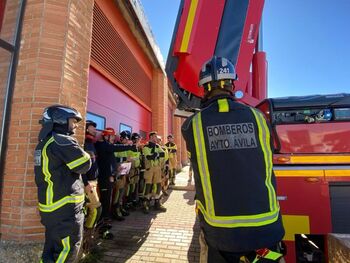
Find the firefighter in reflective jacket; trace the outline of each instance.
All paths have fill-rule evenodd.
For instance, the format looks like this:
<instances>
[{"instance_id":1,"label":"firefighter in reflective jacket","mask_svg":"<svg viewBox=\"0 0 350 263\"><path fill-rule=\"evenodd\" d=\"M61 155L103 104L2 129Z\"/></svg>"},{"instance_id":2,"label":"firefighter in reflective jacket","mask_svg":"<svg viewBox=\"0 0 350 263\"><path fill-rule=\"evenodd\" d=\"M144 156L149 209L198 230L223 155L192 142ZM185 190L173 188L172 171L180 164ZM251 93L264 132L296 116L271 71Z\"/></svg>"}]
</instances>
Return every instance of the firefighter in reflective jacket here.
<instances>
[{"instance_id":1,"label":"firefighter in reflective jacket","mask_svg":"<svg viewBox=\"0 0 350 263\"><path fill-rule=\"evenodd\" d=\"M85 226L83 248L88 250L94 239L94 229L101 215L102 209L101 205L97 191L97 183L99 171L97 161L97 153L96 149L94 145L96 141L96 136L97 132L96 130L97 124L91 120L87 120L86 123L84 149L90 155L92 164L90 170L86 173L81 175L84 183L84 184L87 201L85 205L87 210L87 214L85 222Z\"/></svg>"},{"instance_id":2,"label":"firefighter in reflective jacket","mask_svg":"<svg viewBox=\"0 0 350 263\"><path fill-rule=\"evenodd\" d=\"M175 185L175 180L177 164L177 146L174 142L174 138L172 134L169 134L167 137L168 141L165 145L167 148L169 156L169 169L170 175L169 173L170 181L170 185Z\"/></svg>"},{"instance_id":3,"label":"firefighter in reflective jacket","mask_svg":"<svg viewBox=\"0 0 350 263\"><path fill-rule=\"evenodd\" d=\"M119 174L119 170L114 189L115 193L114 192L113 207L113 216L116 220L121 221L125 220L124 216L129 216L129 212L124 198L129 185L130 173L130 169L127 173ZM115 152L114 154L118 168L117 169L118 171L120 168L121 163L130 163L131 159L131 151L127 150L129 151L125 151ZM118 143L121 145L130 145L129 143L131 135L130 131L122 131L120 134L120 139ZM136 145L135 147L134 146L136 152Z\"/></svg>"},{"instance_id":4,"label":"firefighter in reflective jacket","mask_svg":"<svg viewBox=\"0 0 350 263\"><path fill-rule=\"evenodd\" d=\"M91 163L89 154L85 152L75 139L70 135L74 135L78 123L82 118L78 111L72 108L61 105L54 105L45 109L41 120L42 128L39 135L39 142L35 150L35 181L38 188L38 197L41 222L45 227L45 242L41 262L76 262L81 244L84 219L83 209L84 197L84 186L80 174L85 173L90 169Z\"/></svg>"},{"instance_id":5,"label":"firefighter in reflective jacket","mask_svg":"<svg viewBox=\"0 0 350 263\"><path fill-rule=\"evenodd\" d=\"M143 147L143 151L145 162L145 168L144 177L145 181L144 200L143 204L144 208L144 213L148 213L149 211L150 200L152 196L152 188L154 184L156 188L155 201L155 206L154 204L155 209L161 212L165 212L166 208L162 206L160 202L161 194L160 195L161 189L161 180L162 182L161 173L161 161L160 159L165 157L165 153L157 142L157 133L154 131L149 133L149 142Z\"/></svg>"},{"instance_id":6,"label":"firefighter in reflective jacket","mask_svg":"<svg viewBox=\"0 0 350 263\"><path fill-rule=\"evenodd\" d=\"M252 262L265 262L276 261L283 256L279 251L279 246L284 234L279 205L276 196L275 178L272 167L272 144L269 127L262 114L258 110L239 103L235 101L232 92L234 88L233 81L237 79L233 64L227 59L215 56L204 64L200 72L199 83L205 90L200 111L188 118L182 126L182 132L186 142L188 150L191 154L196 191L196 206L201 228L200 240L201 248L201 262L239 262L241 256L245 256Z\"/></svg>"},{"instance_id":7,"label":"firefighter in reflective jacket","mask_svg":"<svg viewBox=\"0 0 350 263\"><path fill-rule=\"evenodd\" d=\"M130 181L128 193L128 202L131 207L136 208L137 204L139 200L138 191L140 174L141 162L141 151L142 151L140 143L141 139L140 135L137 133L132 133L131 137L132 143L137 147L136 151L131 151L131 157L132 165L130 173Z\"/></svg>"}]
</instances>

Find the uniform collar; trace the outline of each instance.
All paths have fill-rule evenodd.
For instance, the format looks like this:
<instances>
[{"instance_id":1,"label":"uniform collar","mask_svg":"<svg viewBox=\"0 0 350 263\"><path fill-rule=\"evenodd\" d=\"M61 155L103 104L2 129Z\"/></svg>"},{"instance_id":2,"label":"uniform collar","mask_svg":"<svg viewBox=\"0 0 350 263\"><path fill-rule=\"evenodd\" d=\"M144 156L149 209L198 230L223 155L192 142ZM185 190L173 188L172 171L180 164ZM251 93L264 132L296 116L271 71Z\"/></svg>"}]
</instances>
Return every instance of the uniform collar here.
<instances>
[{"instance_id":1,"label":"uniform collar","mask_svg":"<svg viewBox=\"0 0 350 263\"><path fill-rule=\"evenodd\" d=\"M222 94L215 96L201 103L201 108L204 108L215 102L220 99L226 98L234 101L235 100L233 96L228 94Z\"/></svg>"}]
</instances>

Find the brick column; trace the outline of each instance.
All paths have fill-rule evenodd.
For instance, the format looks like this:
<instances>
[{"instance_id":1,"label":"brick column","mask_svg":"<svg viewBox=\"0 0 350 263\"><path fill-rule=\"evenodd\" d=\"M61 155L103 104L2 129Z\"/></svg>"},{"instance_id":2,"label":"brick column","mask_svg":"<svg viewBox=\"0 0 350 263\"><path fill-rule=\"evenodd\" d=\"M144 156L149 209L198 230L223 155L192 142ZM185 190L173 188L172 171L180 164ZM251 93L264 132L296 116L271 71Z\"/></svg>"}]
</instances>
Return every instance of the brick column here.
<instances>
[{"instance_id":1,"label":"brick column","mask_svg":"<svg viewBox=\"0 0 350 263\"><path fill-rule=\"evenodd\" d=\"M41 240L43 236L43 228L40 223L37 205L37 189L34 181L33 164L33 154L40 128L38 122L45 107L56 103L65 104L76 108L85 116L86 107L92 24L93 0L76 1L72 0L46 0L40 1L28 0L24 19L21 46L15 86L14 91L9 131L9 138L7 147L1 210L1 239L22 241L29 240ZM82 142L84 128L80 127L78 138Z\"/></svg>"},{"instance_id":2,"label":"brick column","mask_svg":"<svg viewBox=\"0 0 350 263\"><path fill-rule=\"evenodd\" d=\"M166 141L166 137L168 133L168 98L167 81L166 77L162 71L158 69L153 69L152 89L151 93L152 121L152 130L157 131L160 136Z\"/></svg>"}]
</instances>

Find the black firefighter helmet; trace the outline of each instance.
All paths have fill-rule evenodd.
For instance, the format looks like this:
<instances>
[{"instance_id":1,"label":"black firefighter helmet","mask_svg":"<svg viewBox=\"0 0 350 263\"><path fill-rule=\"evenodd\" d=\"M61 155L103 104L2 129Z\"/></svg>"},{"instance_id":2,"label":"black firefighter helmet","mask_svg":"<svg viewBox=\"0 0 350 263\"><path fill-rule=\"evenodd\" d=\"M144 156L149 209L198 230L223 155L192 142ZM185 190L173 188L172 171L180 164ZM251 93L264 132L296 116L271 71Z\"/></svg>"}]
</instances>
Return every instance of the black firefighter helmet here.
<instances>
[{"instance_id":1,"label":"black firefighter helmet","mask_svg":"<svg viewBox=\"0 0 350 263\"><path fill-rule=\"evenodd\" d=\"M38 122L43 126L39 134L39 139L40 141L46 138L53 131L61 134L65 134L69 135L73 133L69 129L69 119L72 118L76 119L78 122L82 120L82 116L81 116L80 112L73 108L63 105L53 105L44 109L42 119Z\"/></svg>"}]
</instances>

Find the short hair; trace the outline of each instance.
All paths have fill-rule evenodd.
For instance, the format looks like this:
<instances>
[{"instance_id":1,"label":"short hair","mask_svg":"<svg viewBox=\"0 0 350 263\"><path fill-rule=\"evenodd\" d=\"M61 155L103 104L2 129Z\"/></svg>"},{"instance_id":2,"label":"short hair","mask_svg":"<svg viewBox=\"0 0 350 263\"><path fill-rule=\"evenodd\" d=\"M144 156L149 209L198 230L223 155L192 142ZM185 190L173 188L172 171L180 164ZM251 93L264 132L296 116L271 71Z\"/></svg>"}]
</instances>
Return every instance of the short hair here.
<instances>
[{"instance_id":1,"label":"short hair","mask_svg":"<svg viewBox=\"0 0 350 263\"><path fill-rule=\"evenodd\" d=\"M155 131L151 131L149 134L149 138L154 135L157 135L157 132Z\"/></svg>"}]
</instances>

